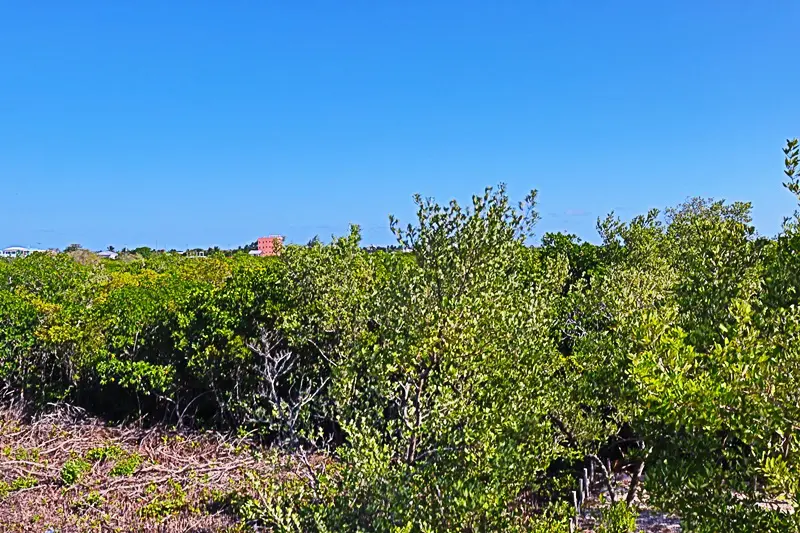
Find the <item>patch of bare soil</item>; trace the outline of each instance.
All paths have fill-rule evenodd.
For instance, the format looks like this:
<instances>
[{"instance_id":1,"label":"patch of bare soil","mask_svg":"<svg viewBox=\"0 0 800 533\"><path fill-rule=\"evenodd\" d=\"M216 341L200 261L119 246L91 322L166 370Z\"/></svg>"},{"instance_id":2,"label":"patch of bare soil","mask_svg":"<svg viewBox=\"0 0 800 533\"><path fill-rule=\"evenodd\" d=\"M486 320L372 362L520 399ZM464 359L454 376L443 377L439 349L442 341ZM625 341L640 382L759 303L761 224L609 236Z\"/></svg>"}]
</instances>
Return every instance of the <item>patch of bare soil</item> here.
<instances>
[{"instance_id":1,"label":"patch of bare soil","mask_svg":"<svg viewBox=\"0 0 800 533\"><path fill-rule=\"evenodd\" d=\"M246 495L253 490L248 480L296 475L297 464L275 452L255 446L246 439L234 439L215 433L186 434L161 430L126 429L107 427L70 408L64 408L26 424L8 412L0 412L0 532L38 532L137 531L188 532L247 531L246 527L237 519L230 503L232 495Z\"/></svg>"}]
</instances>

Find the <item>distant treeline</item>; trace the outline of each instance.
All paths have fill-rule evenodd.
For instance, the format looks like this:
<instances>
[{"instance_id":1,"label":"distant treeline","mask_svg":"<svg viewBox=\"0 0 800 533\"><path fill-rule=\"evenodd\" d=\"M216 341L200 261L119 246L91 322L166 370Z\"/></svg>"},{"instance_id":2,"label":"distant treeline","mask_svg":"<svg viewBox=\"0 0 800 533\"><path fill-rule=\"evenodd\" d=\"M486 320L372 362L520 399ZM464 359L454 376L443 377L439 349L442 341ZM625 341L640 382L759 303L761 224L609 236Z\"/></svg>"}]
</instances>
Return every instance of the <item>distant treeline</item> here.
<instances>
[{"instance_id":1,"label":"distant treeline","mask_svg":"<svg viewBox=\"0 0 800 533\"><path fill-rule=\"evenodd\" d=\"M156 249L146 246L142 246L130 249L126 247L119 249L112 245L108 246L105 250L117 253L122 260L135 260L148 259L155 255L161 254L182 255L188 253L201 253L205 256L217 255L231 257L237 254L258 250L258 243L255 241L234 249L226 249L215 246L204 249L200 248L192 248L182 251L175 249ZM85 260L91 252L79 244L70 244L64 249L65 253L72 254L74 259ZM369 252L385 252L402 251L402 247L395 245L362 245L363 249ZM313 237L305 246L312 247L323 242L317 237ZM54 253L60 253L59 249L54 249Z\"/></svg>"}]
</instances>

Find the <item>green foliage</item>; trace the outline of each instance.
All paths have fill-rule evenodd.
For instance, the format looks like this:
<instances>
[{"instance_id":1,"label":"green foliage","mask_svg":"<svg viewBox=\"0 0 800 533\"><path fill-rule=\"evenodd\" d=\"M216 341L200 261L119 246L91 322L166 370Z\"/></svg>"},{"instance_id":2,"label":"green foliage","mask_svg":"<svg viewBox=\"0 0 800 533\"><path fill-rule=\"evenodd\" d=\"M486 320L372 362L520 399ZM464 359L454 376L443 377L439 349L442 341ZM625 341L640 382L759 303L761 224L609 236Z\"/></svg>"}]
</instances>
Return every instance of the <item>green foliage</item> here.
<instances>
[{"instance_id":1,"label":"green foliage","mask_svg":"<svg viewBox=\"0 0 800 533\"><path fill-rule=\"evenodd\" d=\"M351 520L382 531L400 524L433 531L447 531L453 528L511 530L521 527L526 511L516 498L525 487L537 487L537 478L553 460L567 452L555 441L548 416L562 401L559 375L564 365L549 335L550 310L561 293L566 274L566 263L555 260L534 274L525 269L528 254L523 242L535 222L534 193L517 209L512 208L502 188L474 198L470 210L452 202L447 208L418 198L418 223L403 229L393 223L400 244L411 251L411 262L400 255L385 263L389 284L380 287L372 302L374 326L353 343L369 349L354 349L334 367L334 397L352 442L343 455L351 467L343 479L344 490L352 492L356 508ZM535 398L523 392L537 390ZM421 502L411 509L406 502Z\"/></svg>"},{"instance_id":2,"label":"green foliage","mask_svg":"<svg viewBox=\"0 0 800 533\"><path fill-rule=\"evenodd\" d=\"M13 459L19 461L35 462L39 460L40 451L38 448L16 447L7 446L3 448L2 455Z\"/></svg>"},{"instance_id":3,"label":"green foliage","mask_svg":"<svg viewBox=\"0 0 800 533\"><path fill-rule=\"evenodd\" d=\"M90 491L72 504L73 510L80 512L85 512L89 509L94 508L96 509L101 507L106 501L97 491Z\"/></svg>"},{"instance_id":4,"label":"green foliage","mask_svg":"<svg viewBox=\"0 0 800 533\"><path fill-rule=\"evenodd\" d=\"M136 453L132 453L124 456L116 461L115 465L113 467L109 472L109 476L131 476L139 467L142 463L142 457Z\"/></svg>"},{"instance_id":5,"label":"green foliage","mask_svg":"<svg viewBox=\"0 0 800 533\"><path fill-rule=\"evenodd\" d=\"M597 530L598 533L634 533L636 530L636 517L638 514L635 509L631 508L624 502L617 502L604 509Z\"/></svg>"},{"instance_id":6,"label":"green foliage","mask_svg":"<svg viewBox=\"0 0 800 533\"><path fill-rule=\"evenodd\" d=\"M570 285L580 280L590 281L592 274L603 265L603 248L587 242L582 242L576 235L555 233L546 233L542 238L542 242L539 251L543 256L552 258L561 257L566 260L569 266L569 277Z\"/></svg>"},{"instance_id":7,"label":"green foliage","mask_svg":"<svg viewBox=\"0 0 800 533\"><path fill-rule=\"evenodd\" d=\"M27 489L32 488L38 485L38 480L34 477L30 475L26 475L15 478L10 484L9 487L9 492L19 490Z\"/></svg>"},{"instance_id":8,"label":"green foliage","mask_svg":"<svg viewBox=\"0 0 800 533\"><path fill-rule=\"evenodd\" d=\"M95 462L102 462L115 460L122 456L125 452L118 445L107 445L106 446L96 447L89 450L85 453L85 458L90 461Z\"/></svg>"},{"instance_id":9,"label":"green foliage","mask_svg":"<svg viewBox=\"0 0 800 533\"><path fill-rule=\"evenodd\" d=\"M62 483L66 486L72 485L79 481L84 474L91 469L91 465L83 459L77 458L72 458L64 463L60 472L60 478Z\"/></svg>"},{"instance_id":10,"label":"green foliage","mask_svg":"<svg viewBox=\"0 0 800 533\"><path fill-rule=\"evenodd\" d=\"M138 513L141 517L156 519L162 519L181 512L190 509L190 504L185 490L179 483L174 480L168 480L166 490L162 491L158 491L156 487L151 487L150 491L152 498L148 503L139 508Z\"/></svg>"},{"instance_id":11,"label":"green foliage","mask_svg":"<svg viewBox=\"0 0 800 533\"><path fill-rule=\"evenodd\" d=\"M247 523L259 524L277 533L304 533L304 524L314 523L319 524L319 516L314 516L314 507L310 501L310 489L306 483L296 479L281 481L265 480L249 475L250 486L258 496L253 497L239 492L233 492L225 496L224 502L231 507L239 518Z\"/></svg>"},{"instance_id":12,"label":"green foliage","mask_svg":"<svg viewBox=\"0 0 800 533\"><path fill-rule=\"evenodd\" d=\"M798 175L798 165L800 165L800 146L796 138L791 140L787 140L787 144L783 151L785 155L785 173L788 178L784 185L788 190L797 196L800 202L800 175Z\"/></svg>"}]
</instances>

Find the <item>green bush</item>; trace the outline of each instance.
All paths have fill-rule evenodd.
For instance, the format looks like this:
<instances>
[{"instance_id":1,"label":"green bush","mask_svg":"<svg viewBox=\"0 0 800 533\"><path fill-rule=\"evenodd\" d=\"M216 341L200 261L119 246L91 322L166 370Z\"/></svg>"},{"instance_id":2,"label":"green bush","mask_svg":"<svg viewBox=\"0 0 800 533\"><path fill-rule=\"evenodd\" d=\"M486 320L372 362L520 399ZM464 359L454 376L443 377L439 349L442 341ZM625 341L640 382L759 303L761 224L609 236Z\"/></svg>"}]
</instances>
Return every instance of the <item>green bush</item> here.
<instances>
[{"instance_id":1,"label":"green bush","mask_svg":"<svg viewBox=\"0 0 800 533\"><path fill-rule=\"evenodd\" d=\"M135 453L131 453L118 459L113 467L109 472L109 476L131 476L141 466L142 462L141 456Z\"/></svg>"},{"instance_id":2,"label":"green bush","mask_svg":"<svg viewBox=\"0 0 800 533\"><path fill-rule=\"evenodd\" d=\"M77 458L72 458L64 463L60 472L60 478L62 483L67 486L72 485L79 481L84 474L91 469L91 465L83 459Z\"/></svg>"},{"instance_id":3,"label":"green bush","mask_svg":"<svg viewBox=\"0 0 800 533\"><path fill-rule=\"evenodd\" d=\"M177 482L173 480L168 480L167 485L167 489L163 492L151 491L152 495L151 501L139 508L138 513L141 517L156 519L162 519L186 510L190 507L186 492L182 486Z\"/></svg>"},{"instance_id":4,"label":"green bush","mask_svg":"<svg viewBox=\"0 0 800 533\"><path fill-rule=\"evenodd\" d=\"M624 502L617 502L610 505L602 511L602 516L598 525L597 533L634 533L636 530L636 518L639 512L634 508L629 506Z\"/></svg>"},{"instance_id":5,"label":"green bush","mask_svg":"<svg viewBox=\"0 0 800 533\"><path fill-rule=\"evenodd\" d=\"M101 462L115 460L124 454L123 449L117 445L106 445L104 446L96 447L89 450L85 453L85 458L90 461L95 462Z\"/></svg>"}]
</instances>

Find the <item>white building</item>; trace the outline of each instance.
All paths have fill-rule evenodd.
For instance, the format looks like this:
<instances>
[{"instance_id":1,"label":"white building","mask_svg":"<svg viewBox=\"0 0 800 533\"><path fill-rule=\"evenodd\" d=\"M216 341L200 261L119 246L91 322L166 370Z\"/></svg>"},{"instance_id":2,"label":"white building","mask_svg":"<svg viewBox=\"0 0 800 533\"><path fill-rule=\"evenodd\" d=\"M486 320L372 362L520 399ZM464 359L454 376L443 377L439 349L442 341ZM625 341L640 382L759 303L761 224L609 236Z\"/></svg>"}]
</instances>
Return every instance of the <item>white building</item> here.
<instances>
[{"instance_id":1,"label":"white building","mask_svg":"<svg viewBox=\"0 0 800 533\"><path fill-rule=\"evenodd\" d=\"M0 257L5 258L15 258L26 257L34 253L46 253L46 250L26 248L24 247L13 246L0 250Z\"/></svg>"},{"instance_id":2,"label":"white building","mask_svg":"<svg viewBox=\"0 0 800 533\"><path fill-rule=\"evenodd\" d=\"M113 251L102 251L97 253L97 255L101 258L109 259L114 260L118 258L118 253L117 253Z\"/></svg>"}]
</instances>

